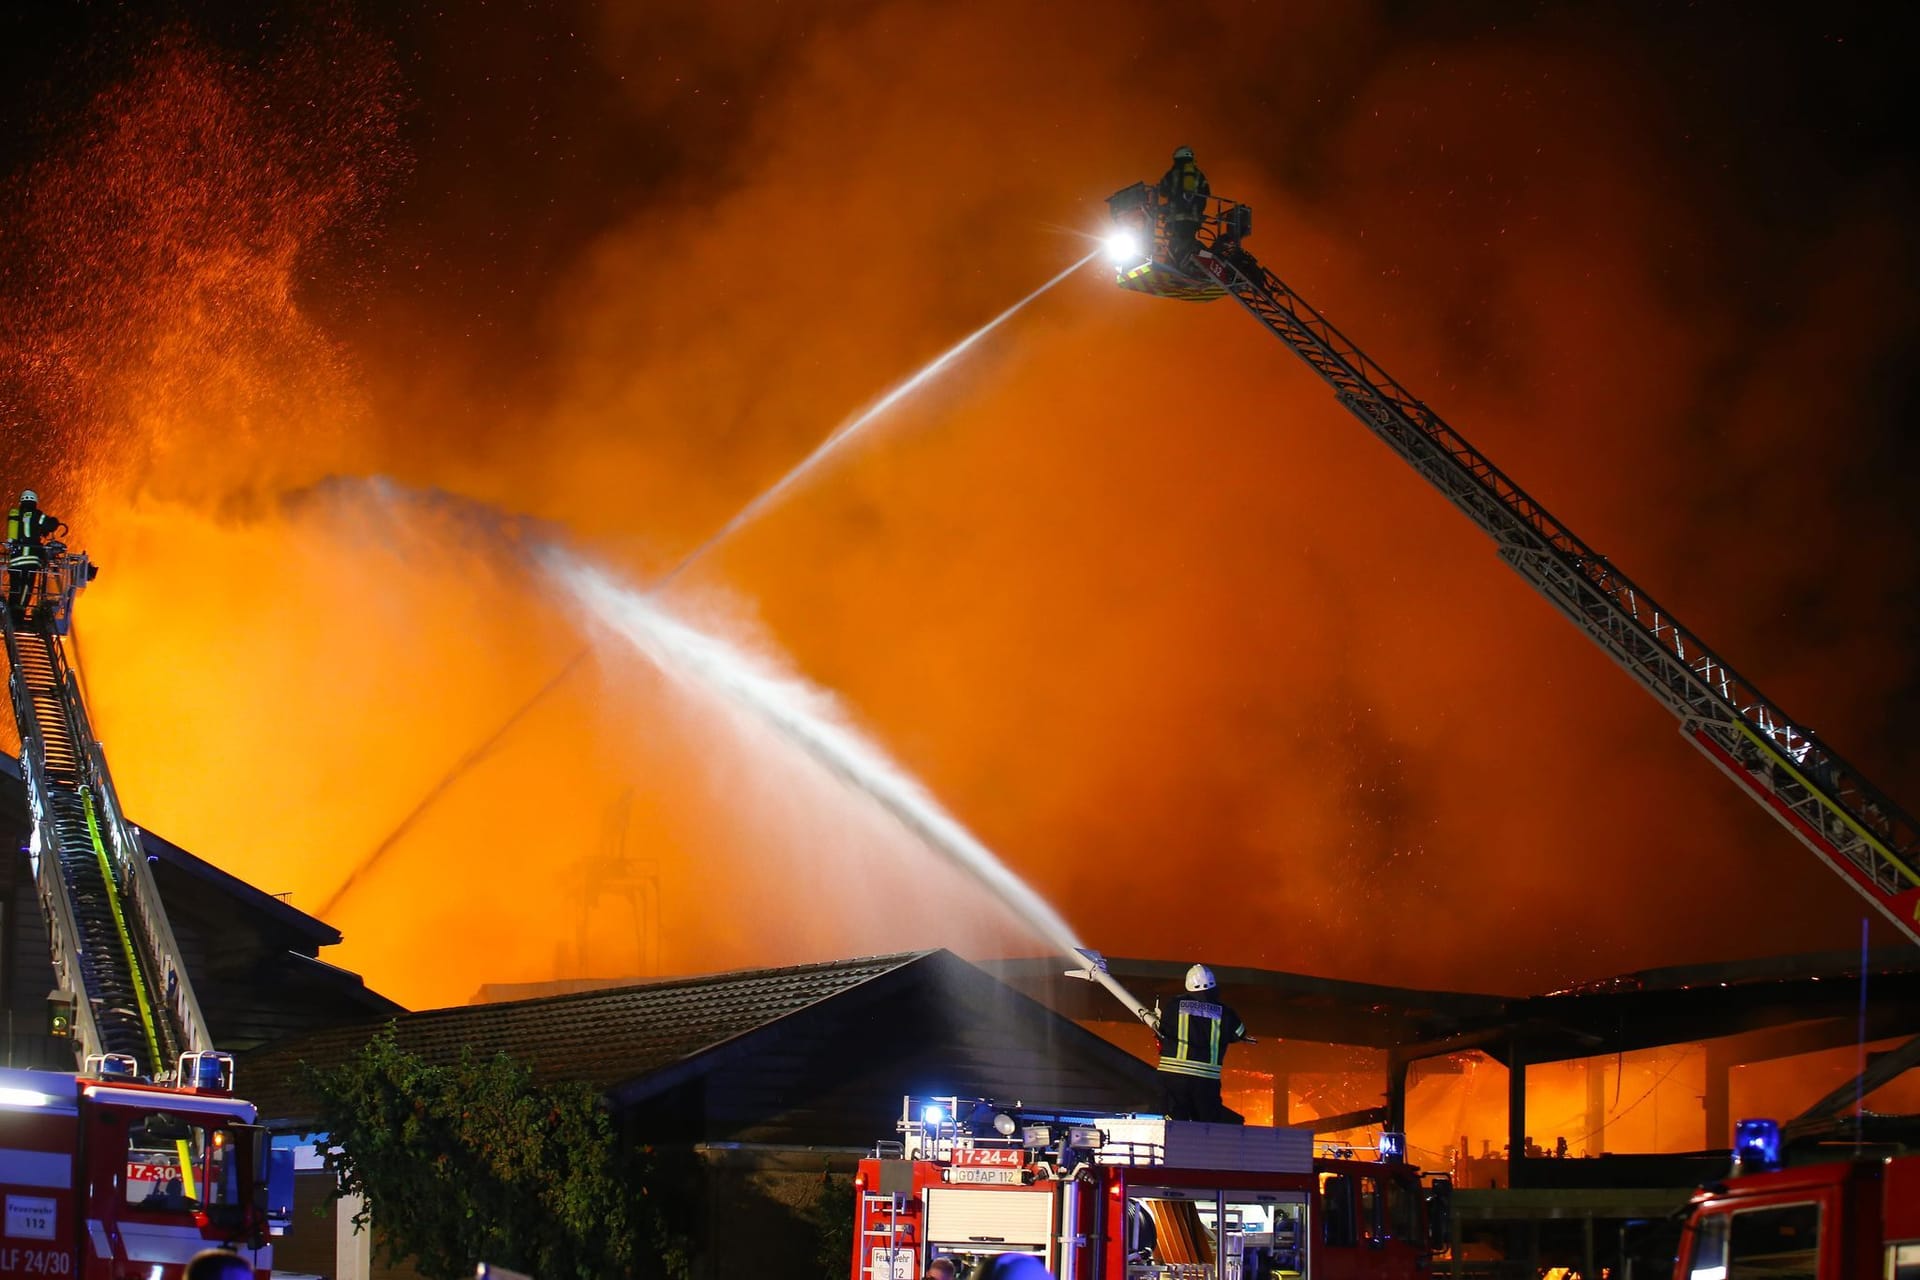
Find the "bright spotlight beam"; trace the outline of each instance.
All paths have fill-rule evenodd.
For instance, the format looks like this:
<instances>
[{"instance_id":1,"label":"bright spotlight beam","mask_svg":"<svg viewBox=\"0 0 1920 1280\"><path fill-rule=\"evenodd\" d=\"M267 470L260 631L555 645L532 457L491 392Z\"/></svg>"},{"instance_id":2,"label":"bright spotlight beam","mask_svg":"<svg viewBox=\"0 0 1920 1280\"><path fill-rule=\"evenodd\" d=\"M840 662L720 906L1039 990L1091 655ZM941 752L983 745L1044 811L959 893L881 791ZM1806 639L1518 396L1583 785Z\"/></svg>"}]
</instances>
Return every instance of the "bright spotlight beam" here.
<instances>
[{"instance_id":1,"label":"bright spotlight beam","mask_svg":"<svg viewBox=\"0 0 1920 1280\"><path fill-rule=\"evenodd\" d=\"M664 591L710 550L728 539L782 497L828 455L837 449L845 440L933 380L979 342L1097 256L1097 249L1062 271L935 358L860 413L840 425L815 450L733 516L727 523L683 556L681 560L653 586L652 591Z\"/></svg>"}]
</instances>

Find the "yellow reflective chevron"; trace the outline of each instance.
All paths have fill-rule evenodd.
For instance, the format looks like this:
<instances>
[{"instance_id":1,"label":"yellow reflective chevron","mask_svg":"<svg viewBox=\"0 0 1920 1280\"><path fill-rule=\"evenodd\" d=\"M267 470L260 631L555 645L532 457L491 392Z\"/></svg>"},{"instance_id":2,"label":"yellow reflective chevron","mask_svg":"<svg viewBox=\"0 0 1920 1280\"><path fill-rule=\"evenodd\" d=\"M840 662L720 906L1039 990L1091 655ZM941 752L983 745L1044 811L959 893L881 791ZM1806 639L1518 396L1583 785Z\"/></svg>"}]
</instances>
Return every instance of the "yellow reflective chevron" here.
<instances>
[{"instance_id":1,"label":"yellow reflective chevron","mask_svg":"<svg viewBox=\"0 0 1920 1280\"><path fill-rule=\"evenodd\" d=\"M1116 285L1132 291L1175 300L1202 302L1212 301L1226 296L1226 289L1211 280L1185 275L1164 263L1149 261L1116 272Z\"/></svg>"}]
</instances>

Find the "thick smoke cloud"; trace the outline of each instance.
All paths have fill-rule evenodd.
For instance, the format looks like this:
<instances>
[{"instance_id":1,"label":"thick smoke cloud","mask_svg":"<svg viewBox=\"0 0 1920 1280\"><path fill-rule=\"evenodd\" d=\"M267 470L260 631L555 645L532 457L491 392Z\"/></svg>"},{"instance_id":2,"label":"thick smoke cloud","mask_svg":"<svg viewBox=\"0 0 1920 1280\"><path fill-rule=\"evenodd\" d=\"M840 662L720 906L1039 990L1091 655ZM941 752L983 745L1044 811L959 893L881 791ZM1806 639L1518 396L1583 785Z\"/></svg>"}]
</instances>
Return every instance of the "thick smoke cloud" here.
<instances>
[{"instance_id":1,"label":"thick smoke cloud","mask_svg":"<svg viewBox=\"0 0 1920 1280\"><path fill-rule=\"evenodd\" d=\"M1899 489L1913 316L1910 163L1876 132L1890 108L1870 29L1840 14L1723 37L1708 14L1648 24L1558 7L1060 6L806 5L540 8L473 22L423 14L294 27L347 94L275 94L282 66L211 19L138 56L9 183L8 298L41 300L4 331L9 424L39 442L4 468L11 484L60 457L85 459L54 489L109 567L83 613L88 671L123 792L140 819L237 872L316 905L428 786L580 643L546 597L433 519L318 480L380 473L555 523L643 577L666 568L860 405L1083 251L1107 194L1191 142L1220 190L1255 206L1257 252L1542 499L1898 795L1914 797L1916 525ZM1088 270L701 567L675 598L763 632L1104 949L1503 990L1736 953L1847 946L1860 912L1851 894L1687 748L1666 718L1242 313L1121 296ZM647 962L612 901L582 916L580 897L612 840L658 878L660 964L678 970L965 939L987 908L949 884L916 890L912 855L678 703L642 670L601 668L543 709L339 910L344 961L408 1000L459 999L481 981L629 970ZM132 201L95 199L90 174L128 172Z\"/></svg>"}]
</instances>

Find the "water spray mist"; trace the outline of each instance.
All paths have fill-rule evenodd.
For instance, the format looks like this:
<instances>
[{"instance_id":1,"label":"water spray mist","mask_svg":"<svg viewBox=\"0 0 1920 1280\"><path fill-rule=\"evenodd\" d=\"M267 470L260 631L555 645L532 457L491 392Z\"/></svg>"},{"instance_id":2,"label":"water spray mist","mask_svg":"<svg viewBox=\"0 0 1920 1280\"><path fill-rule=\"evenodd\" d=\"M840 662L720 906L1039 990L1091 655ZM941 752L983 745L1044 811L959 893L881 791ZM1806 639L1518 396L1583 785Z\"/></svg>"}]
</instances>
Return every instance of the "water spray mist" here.
<instances>
[{"instance_id":1,"label":"water spray mist","mask_svg":"<svg viewBox=\"0 0 1920 1280\"><path fill-rule=\"evenodd\" d=\"M801 462L747 504L724 525L686 554L648 592L664 592L701 558L761 514L849 438L893 409L953 366L960 356L1099 255L1096 248L956 343L861 412L841 424ZM559 689L583 664L590 650L583 648L572 655L558 672L507 716L495 730L463 756L429 787L421 799L352 871L320 907L322 917L333 911L461 778L487 759L535 707Z\"/></svg>"},{"instance_id":2,"label":"water spray mist","mask_svg":"<svg viewBox=\"0 0 1920 1280\"><path fill-rule=\"evenodd\" d=\"M666 611L654 593L625 586L603 570L556 549L541 556L552 580L583 606L592 618L637 650L669 678L700 695L721 700L728 709L770 729L849 790L878 807L927 848L992 893L1030 929L1067 955L1078 949L1071 927L1045 900L993 854L878 745L847 722L829 695L798 677L781 671L712 635L693 628Z\"/></svg>"}]
</instances>

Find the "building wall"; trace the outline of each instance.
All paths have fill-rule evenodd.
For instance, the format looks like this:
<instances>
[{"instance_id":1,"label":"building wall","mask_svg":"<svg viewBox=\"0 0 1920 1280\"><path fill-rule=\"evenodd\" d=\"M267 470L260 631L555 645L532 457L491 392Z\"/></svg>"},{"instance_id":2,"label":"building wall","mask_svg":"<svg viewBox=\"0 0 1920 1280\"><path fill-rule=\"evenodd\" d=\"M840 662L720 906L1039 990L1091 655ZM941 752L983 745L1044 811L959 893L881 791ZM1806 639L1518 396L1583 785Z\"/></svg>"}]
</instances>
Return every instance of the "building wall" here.
<instances>
[{"instance_id":1,"label":"building wall","mask_svg":"<svg viewBox=\"0 0 1920 1280\"><path fill-rule=\"evenodd\" d=\"M325 1276L333 1280L339 1276L336 1255L336 1208L330 1197L335 1178L328 1172L300 1171L294 1175L294 1213L285 1235L275 1240L274 1270Z\"/></svg>"},{"instance_id":2,"label":"building wall","mask_svg":"<svg viewBox=\"0 0 1920 1280\"><path fill-rule=\"evenodd\" d=\"M376 1225L371 1241L352 1232L346 1221L355 1210L331 1199L333 1175L319 1171L302 1171L295 1174L295 1212L286 1234L275 1241L274 1271L322 1276L327 1280L422 1280L418 1272L406 1263L394 1264L384 1260L379 1246L381 1238Z\"/></svg>"},{"instance_id":3,"label":"building wall","mask_svg":"<svg viewBox=\"0 0 1920 1280\"><path fill-rule=\"evenodd\" d=\"M851 1258L821 1260L818 1206L830 1175L844 1189L855 1173L859 1156L857 1152L755 1148L699 1149L702 1212L694 1234L693 1280L724 1280L744 1276L778 1276L793 1280L816 1276L845 1276Z\"/></svg>"},{"instance_id":4,"label":"building wall","mask_svg":"<svg viewBox=\"0 0 1920 1280\"><path fill-rule=\"evenodd\" d=\"M55 985L46 926L41 916L28 855L19 848L26 834L0 821L0 887L0 1005L0 1020L4 1020L4 1065L62 1070L76 1069L71 1042L47 1035L48 997Z\"/></svg>"}]
</instances>

